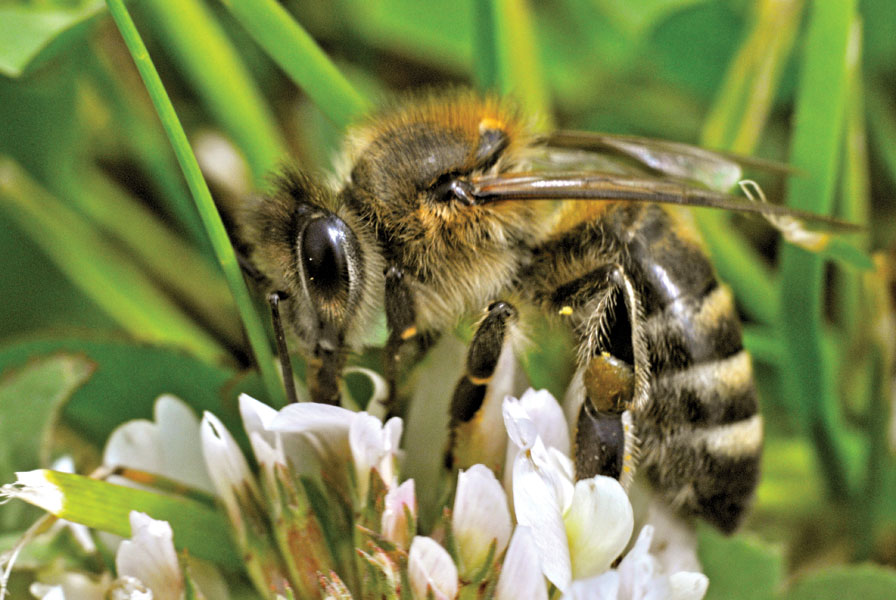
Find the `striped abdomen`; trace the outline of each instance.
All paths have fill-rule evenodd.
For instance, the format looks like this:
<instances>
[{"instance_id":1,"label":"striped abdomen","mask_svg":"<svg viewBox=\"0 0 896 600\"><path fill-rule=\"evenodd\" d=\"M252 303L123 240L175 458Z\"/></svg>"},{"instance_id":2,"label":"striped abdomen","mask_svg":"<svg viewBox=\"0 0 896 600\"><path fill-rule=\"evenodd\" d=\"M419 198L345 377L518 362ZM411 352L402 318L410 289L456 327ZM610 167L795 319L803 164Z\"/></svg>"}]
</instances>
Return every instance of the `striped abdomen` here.
<instances>
[{"instance_id":1,"label":"striped abdomen","mask_svg":"<svg viewBox=\"0 0 896 600\"><path fill-rule=\"evenodd\" d=\"M638 285L645 318L643 324L649 350L651 372L649 401L633 416L641 442L642 468L653 485L675 508L700 515L727 532L735 529L758 481L762 431L749 354L743 349L740 323L729 288L720 284L694 233L659 206L650 205L608 214L608 227L624 242L623 266ZM624 352L626 348L609 348L609 353ZM609 336L614 344L619 336Z\"/></svg>"},{"instance_id":2,"label":"striped abdomen","mask_svg":"<svg viewBox=\"0 0 896 600\"><path fill-rule=\"evenodd\" d=\"M720 285L695 233L658 205L619 204L555 233L550 240L534 250L532 262L522 276L535 302L548 311L567 315L581 343L580 366L603 351L633 366L632 327L624 297L611 280L614 269L621 267L634 286L643 312L642 328L649 355L649 398L632 412L640 447L640 470L664 499L682 512L700 515L726 532L735 529L758 481L762 432L749 355L743 350L740 324L729 289Z\"/></svg>"}]
</instances>

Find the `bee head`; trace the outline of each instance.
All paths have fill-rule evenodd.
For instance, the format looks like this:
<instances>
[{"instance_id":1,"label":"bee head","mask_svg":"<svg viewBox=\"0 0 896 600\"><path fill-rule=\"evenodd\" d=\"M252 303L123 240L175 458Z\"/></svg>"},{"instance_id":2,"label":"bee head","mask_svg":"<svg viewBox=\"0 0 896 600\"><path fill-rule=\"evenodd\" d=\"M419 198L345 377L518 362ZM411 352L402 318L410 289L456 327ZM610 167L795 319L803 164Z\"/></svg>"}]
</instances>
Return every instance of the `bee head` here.
<instances>
[{"instance_id":1,"label":"bee head","mask_svg":"<svg viewBox=\"0 0 896 600\"><path fill-rule=\"evenodd\" d=\"M468 180L470 176L490 170L502 161L520 136L521 127L514 111L496 100L482 99L470 93L458 93L448 98L428 96L403 104L399 110L387 110L373 118L370 124L356 132L351 183L382 211L394 213L391 220L418 209L433 210L448 215L477 204Z\"/></svg>"},{"instance_id":2,"label":"bee head","mask_svg":"<svg viewBox=\"0 0 896 600\"><path fill-rule=\"evenodd\" d=\"M335 351L344 345L346 334L351 332L364 297L369 271L367 267L368 257L350 222L351 218L335 208L335 193L301 172L287 170L278 178L276 191L269 196L257 200L249 206L244 219L247 240L254 245L252 257L255 264L271 281L272 287L286 294L289 303L285 309L292 313L289 318L306 350L315 355Z\"/></svg>"}]
</instances>

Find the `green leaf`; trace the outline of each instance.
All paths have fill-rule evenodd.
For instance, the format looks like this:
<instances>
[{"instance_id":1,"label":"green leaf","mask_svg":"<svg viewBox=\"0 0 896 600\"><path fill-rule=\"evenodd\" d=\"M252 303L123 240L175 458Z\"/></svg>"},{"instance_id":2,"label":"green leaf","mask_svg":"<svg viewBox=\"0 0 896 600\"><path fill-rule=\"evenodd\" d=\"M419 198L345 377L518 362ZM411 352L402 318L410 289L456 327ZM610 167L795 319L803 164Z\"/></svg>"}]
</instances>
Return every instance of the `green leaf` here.
<instances>
[{"instance_id":1,"label":"green leaf","mask_svg":"<svg viewBox=\"0 0 896 600\"><path fill-rule=\"evenodd\" d=\"M56 423L62 406L81 385L88 379L95 369L95 363L86 357L68 354L61 354L32 361L17 369L6 371L0 381L0 472L0 483L12 482L16 471L32 469L42 466L49 466L50 435ZM14 525L9 521L15 517L15 511L3 511L2 525L4 529Z\"/></svg>"},{"instance_id":2,"label":"green leaf","mask_svg":"<svg viewBox=\"0 0 896 600\"><path fill-rule=\"evenodd\" d=\"M74 391L64 409L63 416L82 435L100 445L114 428L126 421L137 418L152 418L154 400L161 394L170 393L180 397L198 411L208 410L214 412L233 431L242 431L235 401L237 394L246 388L240 384L231 389L227 385L236 375L235 371L208 364L194 357L174 349L135 344L131 342L83 336L76 337L42 338L26 340L0 348L0 373L11 372L34 360L53 354L77 354L96 365L96 371L87 383Z\"/></svg>"},{"instance_id":3,"label":"green leaf","mask_svg":"<svg viewBox=\"0 0 896 600\"><path fill-rule=\"evenodd\" d=\"M50 49L55 49L80 34L85 28L88 22L103 10L103 3L99 0L89 0L76 7L58 6L54 7L12 4L0 7L0 73L9 77L20 77Z\"/></svg>"},{"instance_id":4,"label":"green leaf","mask_svg":"<svg viewBox=\"0 0 896 600\"><path fill-rule=\"evenodd\" d=\"M543 79L534 25L534 16L525 0L497 0L492 3L492 18L490 23L494 28L492 36L494 44L494 62L498 79L497 88L503 94L516 98L528 113L539 117L541 126L548 127L552 119L550 100Z\"/></svg>"},{"instance_id":5,"label":"green leaf","mask_svg":"<svg viewBox=\"0 0 896 600\"><path fill-rule=\"evenodd\" d=\"M868 600L882 600L896 598L896 571L875 565L860 565L847 567L836 567L804 577L797 581L783 598L787 600L843 600L849 598Z\"/></svg>"},{"instance_id":6,"label":"green leaf","mask_svg":"<svg viewBox=\"0 0 896 600\"><path fill-rule=\"evenodd\" d=\"M710 583L705 600L769 600L775 597L775 592L784 570L782 555L780 551L742 534L734 537L726 537L711 527L702 524L698 531L698 556Z\"/></svg>"},{"instance_id":7,"label":"green leaf","mask_svg":"<svg viewBox=\"0 0 896 600\"><path fill-rule=\"evenodd\" d=\"M226 517L220 512L198 501L109 483L80 475L46 470L19 473L18 491L14 495L61 518L124 537L131 536L129 517L131 511L143 512L155 519L168 521L173 529L175 547L180 550L187 550L191 555L236 569L243 565L235 549Z\"/></svg>"}]
</instances>

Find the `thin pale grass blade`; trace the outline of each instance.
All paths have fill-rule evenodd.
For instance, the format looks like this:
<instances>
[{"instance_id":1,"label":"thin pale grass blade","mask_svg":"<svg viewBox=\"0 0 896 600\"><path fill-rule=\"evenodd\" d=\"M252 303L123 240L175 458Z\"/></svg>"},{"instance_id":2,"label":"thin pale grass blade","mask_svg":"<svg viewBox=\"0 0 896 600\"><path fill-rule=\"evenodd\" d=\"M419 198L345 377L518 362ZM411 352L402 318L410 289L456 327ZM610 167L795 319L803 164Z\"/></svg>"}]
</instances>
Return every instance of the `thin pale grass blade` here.
<instances>
[{"instance_id":1,"label":"thin pale grass blade","mask_svg":"<svg viewBox=\"0 0 896 600\"><path fill-rule=\"evenodd\" d=\"M215 363L226 361L228 354L219 343L189 317L148 278L137 265L122 257L116 248L79 214L50 194L24 172L12 159L0 157L0 193L9 217L17 222L55 263L63 273L127 332L140 340L180 347L206 361Z\"/></svg>"},{"instance_id":2,"label":"thin pale grass blade","mask_svg":"<svg viewBox=\"0 0 896 600\"><path fill-rule=\"evenodd\" d=\"M285 401L284 390L276 370L272 352L260 317L256 310L247 288L234 251L182 127L143 42L122 0L107 0L107 4L135 62L174 150L184 174L203 223L237 306L271 403L275 405L283 405Z\"/></svg>"},{"instance_id":3,"label":"thin pale grass blade","mask_svg":"<svg viewBox=\"0 0 896 600\"><path fill-rule=\"evenodd\" d=\"M174 531L174 540L177 548L188 550L190 554L232 568L239 568L242 563L229 534L229 527L224 515L212 508L192 500L109 483L80 475L47 470L38 470L18 473L18 482L3 486L2 491L5 496L22 500L45 510L52 515L96 529L127 537L131 535L129 513L134 510L145 513L156 519L168 521Z\"/></svg>"},{"instance_id":4,"label":"thin pale grass blade","mask_svg":"<svg viewBox=\"0 0 896 600\"><path fill-rule=\"evenodd\" d=\"M800 82L796 100L795 123L791 154L791 163L806 172L806 176L791 179L788 190L788 205L820 214L830 214L833 208L835 179L838 171L846 107L848 79L848 56L857 2L845 0L837 3L813 2L801 69ZM807 433L811 436L829 494L834 498L848 497L850 486L846 472L844 440L838 419L836 390L830 386L832 365L823 352L822 328L824 291L824 258L787 244L782 250L780 259L781 287L779 322L785 342L787 362L781 368L785 393Z\"/></svg>"},{"instance_id":5,"label":"thin pale grass blade","mask_svg":"<svg viewBox=\"0 0 896 600\"><path fill-rule=\"evenodd\" d=\"M199 0L147 0L140 5L148 14L165 41L165 47L184 72L187 81L196 92L200 100L244 153L258 185L287 155L286 145L280 134L273 115L244 62L207 5Z\"/></svg>"},{"instance_id":6,"label":"thin pale grass blade","mask_svg":"<svg viewBox=\"0 0 896 600\"><path fill-rule=\"evenodd\" d=\"M285 72L313 101L319 109L338 125L344 127L364 114L369 108L369 102L359 94L306 31L291 16L282 5L272 0L242 0L222 2L234 17Z\"/></svg>"}]
</instances>

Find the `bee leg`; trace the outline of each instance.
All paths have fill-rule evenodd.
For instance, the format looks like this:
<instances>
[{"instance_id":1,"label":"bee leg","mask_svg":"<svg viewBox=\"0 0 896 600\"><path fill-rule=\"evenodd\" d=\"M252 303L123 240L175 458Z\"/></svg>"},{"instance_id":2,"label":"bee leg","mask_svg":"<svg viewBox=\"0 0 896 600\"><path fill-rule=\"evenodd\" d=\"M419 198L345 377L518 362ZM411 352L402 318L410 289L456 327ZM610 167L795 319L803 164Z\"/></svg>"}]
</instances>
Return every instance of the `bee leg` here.
<instances>
[{"instance_id":1,"label":"bee leg","mask_svg":"<svg viewBox=\"0 0 896 600\"><path fill-rule=\"evenodd\" d=\"M384 300L387 323L389 334L385 349L385 361L384 370L389 389L389 394L385 404L390 412L397 406L397 386L401 365L401 351L405 342L417 336L415 304L412 293L404 279L404 274L397 266L392 265L385 271L385 296Z\"/></svg>"},{"instance_id":2,"label":"bee leg","mask_svg":"<svg viewBox=\"0 0 896 600\"><path fill-rule=\"evenodd\" d=\"M641 409L648 401L650 368L648 349L643 325L644 319L642 307L633 283L620 265L615 265L607 276L612 286L598 308L598 319L592 321L591 327L599 330L604 326L613 291L618 290L622 293L629 323L631 327L631 346L634 365L630 365L606 352L593 356L584 367L582 377L585 399L579 410L575 437L577 478L582 478L600 474L615 477L627 489L634 477L639 451L639 444L632 421L632 413ZM588 339L598 339L596 332L588 332Z\"/></svg>"},{"instance_id":3,"label":"bee leg","mask_svg":"<svg viewBox=\"0 0 896 600\"><path fill-rule=\"evenodd\" d=\"M271 308L272 322L281 369L281 373L288 403L293 403L298 402L291 361L289 357L288 348L286 343L285 332L282 324L279 307L279 302L289 296L284 292L278 291L274 291L268 295L268 301Z\"/></svg>"},{"instance_id":4,"label":"bee leg","mask_svg":"<svg viewBox=\"0 0 896 600\"><path fill-rule=\"evenodd\" d=\"M476 437L478 432L471 427L461 433L461 429L471 422L483 406L490 385L499 368L499 362L510 338L510 331L518 316L517 310L507 302L497 301L489 306L486 315L479 324L467 353L465 372L458 381L453 394L450 410L450 428L448 448L445 455L445 468L463 467L479 462L490 462L458 456L458 439L462 436L466 438ZM495 453L480 447L488 444L467 440L463 445L466 454L483 453L492 457ZM494 457L491 461L503 459L504 451L502 447L499 457ZM494 439L493 432L483 432Z\"/></svg>"},{"instance_id":5,"label":"bee leg","mask_svg":"<svg viewBox=\"0 0 896 600\"><path fill-rule=\"evenodd\" d=\"M583 371L582 376L585 398L578 414L575 436L575 471L578 479L590 477L598 474L616 478L627 488L634 473L637 444L631 423L631 415L627 409L633 397L635 381L631 366L607 353L602 353L592 359Z\"/></svg>"}]
</instances>

